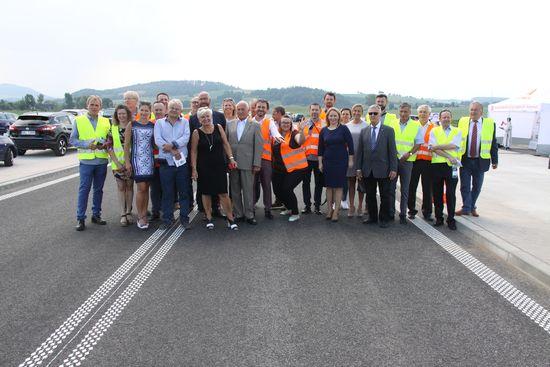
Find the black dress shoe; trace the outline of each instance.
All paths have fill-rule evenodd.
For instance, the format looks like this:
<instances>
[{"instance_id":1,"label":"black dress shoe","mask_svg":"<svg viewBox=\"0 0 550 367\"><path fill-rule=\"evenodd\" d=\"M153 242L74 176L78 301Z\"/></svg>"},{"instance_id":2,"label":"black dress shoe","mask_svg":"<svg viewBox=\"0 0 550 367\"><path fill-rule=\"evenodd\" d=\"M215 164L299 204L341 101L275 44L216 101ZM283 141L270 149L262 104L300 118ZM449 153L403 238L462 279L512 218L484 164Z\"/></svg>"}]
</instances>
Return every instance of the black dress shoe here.
<instances>
[{"instance_id":1,"label":"black dress shoe","mask_svg":"<svg viewBox=\"0 0 550 367\"><path fill-rule=\"evenodd\" d=\"M315 207L314 213L317 215L322 215L322 213L320 209L320 207Z\"/></svg>"},{"instance_id":2,"label":"black dress shoe","mask_svg":"<svg viewBox=\"0 0 550 367\"><path fill-rule=\"evenodd\" d=\"M456 222L452 221L454 222L449 222L448 224L448 228L451 230L456 230L457 228L456 226Z\"/></svg>"},{"instance_id":3,"label":"black dress shoe","mask_svg":"<svg viewBox=\"0 0 550 367\"><path fill-rule=\"evenodd\" d=\"M368 218L364 218L366 219L363 219L363 224L374 224L378 223L378 220Z\"/></svg>"},{"instance_id":4,"label":"black dress shoe","mask_svg":"<svg viewBox=\"0 0 550 367\"><path fill-rule=\"evenodd\" d=\"M443 223L443 219L437 219L435 223L432 225L435 227L443 226L444 222Z\"/></svg>"},{"instance_id":5,"label":"black dress shoe","mask_svg":"<svg viewBox=\"0 0 550 367\"><path fill-rule=\"evenodd\" d=\"M405 216L400 216L400 224L405 225L407 224L407 221Z\"/></svg>"},{"instance_id":6,"label":"black dress shoe","mask_svg":"<svg viewBox=\"0 0 550 367\"><path fill-rule=\"evenodd\" d=\"M92 223L100 225L105 225L108 223L104 220L102 220L100 216L92 216L91 220L92 222Z\"/></svg>"},{"instance_id":7,"label":"black dress shoe","mask_svg":"<svg viewBox=\"0 0 550 367\"><path fill-rule=\"evenodd\" d=\"M387 221L381 221L379 226L381 227L379 228L388 228L389 225Z\"/></svg>"},{"instance_id":8,"label":"black dress shoe","mask_svg":"<svg viewBox=\"0 0 550 367\"><path fill-rule=\"evenodd\" d=\"M149 217L149 221L151 222L156 221L160 219L160 213L158 212L153 212Z\"/></svg>"},{"instance_id":9,"label":"black dress shoe","mask_svg":"<svg viewBox=\"0 0 550 367\"><path fill-rule=\"evenodd\" d=\"M273 219L273 215L272 215L271 211L265 211L265 218L269 219Z\"/></svg>"},{"instance_id":10,"label":"black dress shoe","mask_svg":"<svg viewBox=\"0 0 550 367\"><path fill-rule=\"evenodd\" d=\"M236 222L244 222L246 218L244 217L237 217L233 220Z\"/></svg>"},{"instance_id":11,"label":"black dress shoe","mask_svg":"<svg viewBox=\"0 0 550 367\"><path fill-rule=\"evenodd\" d=\"M300 212L303 214L311 214L312 212L310 207L306 207Z\"/></svg>"},{"instance_id":12,"label":"black dress shoe","mask_svg":"<svg viewBox=\"0 0 550 367\"><path fill-rule=\"evenodd\" d=\"M83 220L78 220L77 222L77 226L75 227L76 231L81 231L85 230L85 221Z\"/></svg>"},{"instance_id":13,"label":"black dress shoe","mask_svg":"<svg viewBox=\"0 0 550 367\"><path fill-rule=\"evenodd\" d=\"M409 213L408 216L408 218L412 220L415 219L415 214L413 214Z\"/></svg>"},{"instance_id":14,"label":"black dress shoe","mask_svg":"<svg viewBox=\"0 0 550 367\"><path fill-rule=\"evenodd\" d=\"M253 225L257 225L257 222L255 218L247 218L246 221L248 224Z\"/></svg>"}]
</instances>

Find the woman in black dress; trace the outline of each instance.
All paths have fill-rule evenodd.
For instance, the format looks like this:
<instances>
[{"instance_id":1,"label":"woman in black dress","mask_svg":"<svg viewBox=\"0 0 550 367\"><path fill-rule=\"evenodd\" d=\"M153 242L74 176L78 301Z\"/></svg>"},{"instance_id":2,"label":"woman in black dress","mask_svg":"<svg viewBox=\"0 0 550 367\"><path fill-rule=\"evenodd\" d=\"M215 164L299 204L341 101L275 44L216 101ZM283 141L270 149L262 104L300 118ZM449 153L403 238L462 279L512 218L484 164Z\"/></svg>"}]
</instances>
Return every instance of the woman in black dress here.
<instances>
[{"instance_id":1,"label":"woman in black dress","mask_svg":"<svg viewBox=\"0 0 550 367\"><path fill-rule=\"evenodd\" d=\"M212 117L212 110L204 107L198 110L197 114L201 127L193 132L191 140L191 156L192 178L197 181L198 189L202 195L202 201L204 208L207 221L206 228L213 229L214 225L212 221L212 195L218 195L219 199L228 221L228 227L232 230L239 229L234 221L232 210L232 204L228 195L227 184L227 166L224 154L228 157L230 169L234 169L238 166L233 158L231 149L222 126L218 124L213 124Z\"/></svg>"}]
</instances>

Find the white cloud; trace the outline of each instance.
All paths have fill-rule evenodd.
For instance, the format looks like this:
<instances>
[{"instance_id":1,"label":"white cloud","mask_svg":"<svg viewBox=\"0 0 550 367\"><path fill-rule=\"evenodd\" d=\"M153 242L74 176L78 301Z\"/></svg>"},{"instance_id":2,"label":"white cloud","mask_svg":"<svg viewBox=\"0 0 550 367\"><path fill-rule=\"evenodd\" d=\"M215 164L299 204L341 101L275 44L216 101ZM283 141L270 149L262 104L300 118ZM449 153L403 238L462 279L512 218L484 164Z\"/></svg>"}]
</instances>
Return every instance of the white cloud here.
<instances>
[{"instance_id":1,"label":"white cloud","mask_svg":"<svg viewBox=\"0 0 550 367\"><path fill-rule=\"evenodd\" d=\"M506 96L520 94L531 88L550 86L550 75L547 71L545 12L541 3L530 0L519 2L503 1L417 1L355 2L348 0L304 2L296 1L202 1L198 2L144 1L119 2L99 0L94 2L44 1L3 3L6 15L0 25L6 57L0 58L0 81L28 86L50 95L61 96L64 92L85 88L108 88L155 80L198 79L219 81L249 89L301 85L351 93L383 90L388 92L427 97L468 98L475 96Z\"/></svg>"}]
</instances>

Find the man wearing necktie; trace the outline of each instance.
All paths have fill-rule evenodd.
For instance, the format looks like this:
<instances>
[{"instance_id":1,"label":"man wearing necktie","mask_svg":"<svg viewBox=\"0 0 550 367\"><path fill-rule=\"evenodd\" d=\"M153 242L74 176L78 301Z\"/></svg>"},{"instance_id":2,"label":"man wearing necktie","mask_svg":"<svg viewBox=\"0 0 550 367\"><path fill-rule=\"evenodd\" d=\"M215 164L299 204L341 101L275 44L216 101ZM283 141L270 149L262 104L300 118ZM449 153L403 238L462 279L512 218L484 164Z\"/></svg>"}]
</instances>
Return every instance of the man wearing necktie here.
<instances>
[{"instance_id":1,"label":"man wearing necktie","mask_svg":"<svg viewBox=\"0 0 550 367\"><path fill-rule=\"evenodd\" d=\"M388 227L390 204L390 180L396 179L398 163L394 129L380 122L381 108L376 105L371 105L368 110L368 115L370 119L370 125L361 131L358 143L358 148L355 160L355 167L358 180L365 180L368 209L368 218L364 219L363 223L372 224L380 222L380 227L384 228ZM380 195L380 211L378 213L376 193L377 186L378 186Z\"/></svg>"},{"instance_id":2,"label":"man wearing necktie","mask_svg":"<svg viewBox=\"0 0 550 367\"><path fill-rule=\"evenodd\" d=\"M458 127L462 133L461 159L462 167L460 170L460 188L463 204L462 209L457 211L455 215L471 215L478 217L476 203L480 193L484 177L484 173L488 171L490 166L495 170L498 165L498 146L496 141L495 128L495 124L493 120L489 118L483 118L483 107L481 103L473 101L469 106L470 116L459 119Z\"/></svg>"}]
</instances>

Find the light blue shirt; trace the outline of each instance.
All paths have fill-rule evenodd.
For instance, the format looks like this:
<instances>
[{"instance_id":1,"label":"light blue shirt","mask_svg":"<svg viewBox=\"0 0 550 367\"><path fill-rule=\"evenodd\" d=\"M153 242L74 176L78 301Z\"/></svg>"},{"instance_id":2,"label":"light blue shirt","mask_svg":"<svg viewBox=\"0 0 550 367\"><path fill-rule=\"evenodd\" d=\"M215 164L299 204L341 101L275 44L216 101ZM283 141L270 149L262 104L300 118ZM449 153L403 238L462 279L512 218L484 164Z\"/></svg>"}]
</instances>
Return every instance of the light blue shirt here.
<instances>
[{"instance_id":1,"label":"light blue shirt","mask_svg":"<svg viewBox=\"0 0 550 367\"><path fill-rule=\"evenodd\" d=\"M175 166L173 152L164 152L162 147L166 144L172 144L188 161L188 150L187 146L190 138L190 128L188 120L180 116L173 125L167 118L158 119L155 124L154 131L154 140L159 150L159 154L158 158L166 160L168 165Z\"/></svg>"},{"instance_id":2,"label":"light blue shirt","mask_svg":"<svg viewBox=\"0 0 550 367\"><path fill-rule=\"evenodd\" d=\"M460 130L459 130L455 137L454 137L450 143L450 144L455 145L455 150L459 150L461 146L462 134ZM436 140L433 129L432 129L430 133L429 144L431 146L437 145L437 141ZM451 126L450 126L445 129L443 129L444 133L448 136L451 131Z\"/></svg>"},{"instance_id":3,"label":"light blue shirt","mask_svg":"<svg viewBox=\"0 0 550 367\"><path fill-rule=\"evenodd\" d=\"M246 120L238 120L237 125L237 137L239 142L241 138L244 131L245 126L246 128L246 124L248 121L248 119L244 119Z\"/></svg>"},{"instance_id":4,"label":"light blue shirt","mask_svg":"<svg viewBox=\"0 0 550 367\"><path fill-rule=\"evenodd\" d=\"M88 148L90 144L94 141L94 139L88 140L80 140L76 120L73 123L73 128L70 136L69 143L72 146L79 148ZM93 165L97 165L108 164L108 159L100 158L95 158L93 159L84 159L79 162L82 164ZM98 120L97 116L95 119L87 113L87 117L91 123L94 130L95 130L97 125Z\"/></svg>"}]
</instances>

